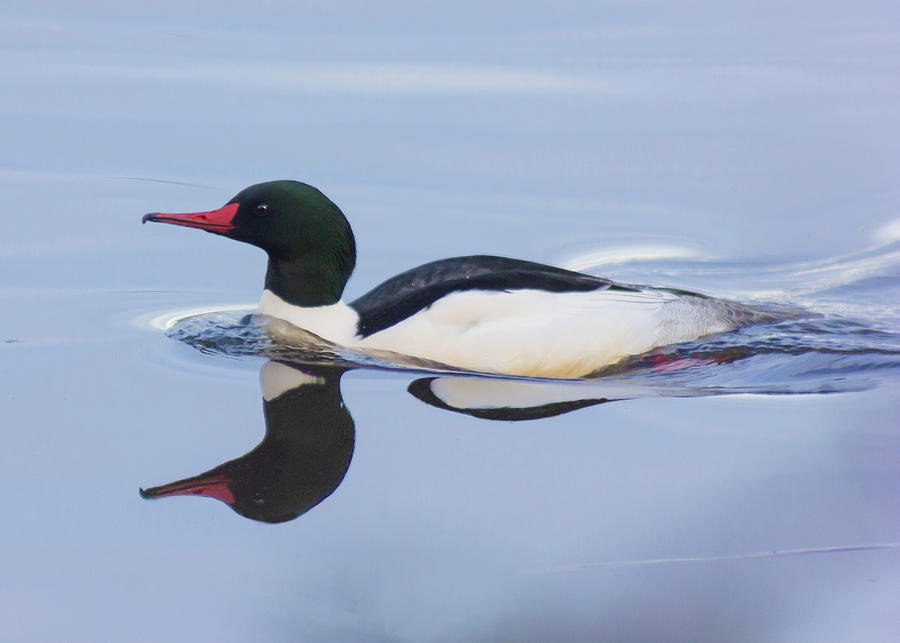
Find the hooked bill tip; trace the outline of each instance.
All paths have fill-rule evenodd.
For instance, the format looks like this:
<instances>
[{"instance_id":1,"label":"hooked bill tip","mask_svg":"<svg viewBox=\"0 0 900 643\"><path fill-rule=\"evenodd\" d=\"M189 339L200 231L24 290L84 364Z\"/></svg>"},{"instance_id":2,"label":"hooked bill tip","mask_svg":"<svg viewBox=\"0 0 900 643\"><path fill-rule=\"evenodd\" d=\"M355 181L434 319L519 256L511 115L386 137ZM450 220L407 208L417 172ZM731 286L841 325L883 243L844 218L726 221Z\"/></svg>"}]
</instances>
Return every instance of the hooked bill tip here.
<instances>
[{"instance_id":1,"label":"hooked bill tip","mask_svg":"<svg viewBox=\"0 0 900 643\"><path fill-rule=\"evenodd\" d=\"M155 221L156 216L160 213L154 212L144 214L141 219L142 224L144 224L149 221Z\"/></svg>"}]
</instances>

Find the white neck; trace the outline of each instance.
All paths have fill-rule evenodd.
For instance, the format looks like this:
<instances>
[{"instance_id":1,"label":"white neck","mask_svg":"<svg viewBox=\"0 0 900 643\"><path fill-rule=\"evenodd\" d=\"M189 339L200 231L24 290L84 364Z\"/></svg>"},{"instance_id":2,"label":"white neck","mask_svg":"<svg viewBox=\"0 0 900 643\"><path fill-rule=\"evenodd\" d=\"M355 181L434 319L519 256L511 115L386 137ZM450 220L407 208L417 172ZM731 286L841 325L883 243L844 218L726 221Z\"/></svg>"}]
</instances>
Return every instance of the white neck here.
<instances>
[{"instance_id":1,"label":"white neck","mask_svg":"<svg viewBox=\"0 0 900 643\"><path fill-rule=\"evenodd\" d=\"M357 313L342 301L330 305L314 307L306 307L290 304L268 290L264 291L257 307L257 313L281 319L333 343L344 345L350 344L357 333L359 317Z\"/></svg>"}]
</instances>

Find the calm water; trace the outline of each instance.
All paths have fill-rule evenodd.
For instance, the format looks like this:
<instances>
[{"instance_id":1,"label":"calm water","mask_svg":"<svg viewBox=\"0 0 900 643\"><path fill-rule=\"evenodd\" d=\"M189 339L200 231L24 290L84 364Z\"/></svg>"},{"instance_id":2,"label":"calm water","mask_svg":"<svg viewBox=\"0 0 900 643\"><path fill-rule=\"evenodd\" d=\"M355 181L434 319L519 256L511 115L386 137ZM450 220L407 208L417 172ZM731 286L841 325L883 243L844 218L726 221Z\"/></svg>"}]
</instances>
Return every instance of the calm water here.
<instances>
[{"instance_id":1,"label":"calm water","mask_svg":"<svg viewBox=\"0 0 900 643\"><path fill-rule=\"evenodd\" d=\"M1 620L13 640L712 640L894 640L900 628L900 197L895 169L900 165L900 13L890 2L718 10L699 3L490 7L480 4L377 10L368 3L337 3L326 9L265 3L255 11L216 4L129 9L98 2L59 6L13 5L2 9L0 239L3 529ZM266 259L254 248L194 231L140 224L141 213L215 208L251 182L292 177L318 186L344 209L356 231L361 257L347 293L352 299L392 274L431 259L469 253L501 254L578 268L618 280L699 290L713 295L805 311L797 318L660 350L588 381L558 383L471 376L370 359L320 346L273 346L246 313L258 296ZM138 493L206 472L201 491L231 502L181 496L145 501ZM264 401L259 372L282 375L284 395Z\"/></svg>"}]
</instances>

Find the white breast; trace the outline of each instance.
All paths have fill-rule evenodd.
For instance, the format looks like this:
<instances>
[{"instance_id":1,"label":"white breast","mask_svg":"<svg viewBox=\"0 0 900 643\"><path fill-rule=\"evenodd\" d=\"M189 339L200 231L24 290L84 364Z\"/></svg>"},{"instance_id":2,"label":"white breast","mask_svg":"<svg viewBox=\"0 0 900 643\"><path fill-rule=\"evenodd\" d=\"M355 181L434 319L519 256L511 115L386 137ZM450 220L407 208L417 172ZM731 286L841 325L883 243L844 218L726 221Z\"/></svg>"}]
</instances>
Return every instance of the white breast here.
<instances>
[{"instance_id":1,"label":"white breast","mask_svg":"<svg viewBox=\"0 0 900 643\"><path fill-rule=\"evenodd\" d=\"M352 344L357 330L358 314L342 301L332 305L316 307L305 307L289 304L269 290L264 290L257 307L258 313L281 319L333 343L346 346Z\"/></svg>"}]
</instances>

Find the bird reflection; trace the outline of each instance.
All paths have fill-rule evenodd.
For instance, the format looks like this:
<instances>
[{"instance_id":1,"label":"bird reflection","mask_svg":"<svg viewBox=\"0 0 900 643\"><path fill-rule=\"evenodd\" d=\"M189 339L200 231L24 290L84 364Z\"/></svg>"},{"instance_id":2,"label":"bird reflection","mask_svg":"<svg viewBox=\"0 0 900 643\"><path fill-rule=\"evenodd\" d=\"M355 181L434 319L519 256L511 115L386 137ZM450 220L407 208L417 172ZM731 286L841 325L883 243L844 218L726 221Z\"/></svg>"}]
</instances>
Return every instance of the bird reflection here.
<instances>
[{"instance_id":1,"label":"bird reflection","mask_svg":"<svg viewBox=\"0 0 900 643\"><path fill-rule=\"evenodd\" d=\"M293 520L313 508L335 491L347 472L354 451L355 425L342 399L340 384L345 369L308 365L289 365L276 361L267 361L260 370L265 428L264 439L251 451L201 474L156 487L140 490L141 497L152 499L180 495L192 495L218 499L246 518L269 523ZM449 376L424 378L413 381L407 389L414 397L434 407L483 419L512 421L533 420L555 416L605 402L642 396L646 391L604 383L515 380L495 378Z\"/></svg>"},{"instance_id":2,"label":"bird reflection","mask_svg":"<svg viewBox=\"0 0 900 643\"><path fill-rule=\"evenodd\" d=\"M340 379L343 371L332 368L304 366L302 371L278 362L268 361L262 367L260 373L266 431L263 440L250 452L196 476L140 491L143 498L158 498L175 495L198 495L222 500L241 516L268 523L291 521L319 504L333 492L344 478L353 454L355 431L354 422L343 402L340 389Z\"/></svg>"}]
</instances>

